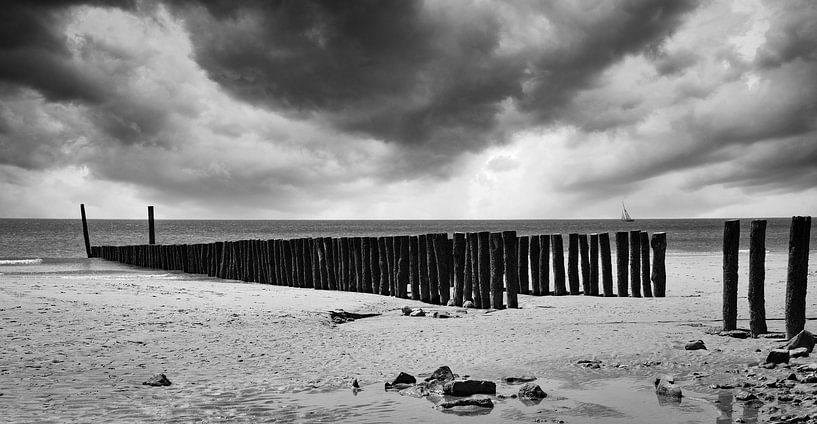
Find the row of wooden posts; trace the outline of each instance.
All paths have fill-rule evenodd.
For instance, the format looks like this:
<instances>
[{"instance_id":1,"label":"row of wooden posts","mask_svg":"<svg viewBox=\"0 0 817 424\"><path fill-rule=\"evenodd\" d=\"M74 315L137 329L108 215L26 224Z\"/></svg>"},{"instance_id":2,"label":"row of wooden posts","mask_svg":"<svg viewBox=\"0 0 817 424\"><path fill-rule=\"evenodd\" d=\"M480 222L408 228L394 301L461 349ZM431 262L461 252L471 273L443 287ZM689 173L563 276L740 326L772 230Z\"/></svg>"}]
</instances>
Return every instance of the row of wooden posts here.
<instances>
[{"instance_id":1,"label":"row of wooden posts","mask_svg":"<svg viewBox=\"0 0 817 424\"><path fill-rule=\"evenodd\" d=\"M805 328L806 317L805 311L811 217L807 216L794 216L790 228L785 306L785 324L787 337L792 338ZM766 220L753 220L750 228L748 305L750 310L749 331L754 336L767 333L765 305L765 247ZM740 220L725 220L723 243L723 331L737 330L739 248Z\"/></svg>"},{"instance_id":2,"label":"row of wooden posts","mask_svg":"<svg viewBox=\"0 0 817 424\"><path fill-rule=\"evenodd\" d=\"M447 233L385 237L329 237L235 241L174 245L89 246L83 206L81 206L88 256L144 267L208 275L214 277L296 287L361 292L408 298L434 304L461 306L468 300L477 308L518 308L517 295L573 295L639 297L665 297L666 277L665 267L666 233L654 233L651 238L643 231L616 232L615 236L617 264L617 284L614 292L609 234L568 234L567 273L565 266L562 234L518 236L515 231L463 233L454 233L451 239ZM156 239L152 231L149 239L152 243ZM154 216L149 206L149 222Z\"/></svg>"}]
</instances>

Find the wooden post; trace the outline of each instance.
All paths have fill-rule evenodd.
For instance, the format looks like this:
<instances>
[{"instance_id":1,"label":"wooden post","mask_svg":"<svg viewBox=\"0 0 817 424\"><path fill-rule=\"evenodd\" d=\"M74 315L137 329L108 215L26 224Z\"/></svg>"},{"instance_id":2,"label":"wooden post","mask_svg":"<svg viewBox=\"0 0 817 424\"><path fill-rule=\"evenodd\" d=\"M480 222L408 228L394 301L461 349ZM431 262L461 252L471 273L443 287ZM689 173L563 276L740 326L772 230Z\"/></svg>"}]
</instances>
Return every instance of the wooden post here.
<instances>
[{"instance_id":1,"label":"wooden post","mask_svg":"<svg viewBox=\"0 0 817 424\"><path fill-rule=\"evenodd\" d=\"M412 300L420 300L420 281L419 250L419 236L410 236L409 241L409 283L411 292L410 294Z\"/></svg>"},{"instance_id":2,"label":"wooden post","mask_svg":"<svg viewBox=\"0 0 817 424\"><path fill-rule=\"evenodd\" d=\"M471 301L475 306L474 295L474 269L473 262L472 245L474 245L475 241L474 233L466 233L465 240L466 238L465 249L463 287L463 297L464 301Z\"/></svg>"},{"instance_id":3,"label":"wooden post","mask_svg":"<svg viewBox=\"0 0 817 424\"><path fill-rule=\"evenodd\" d=\"M450 265L451 251L450 253L448 238L446 233L438 233L434 238L434 247L437 264L437 274L439 283L438 288L441 305L447 305L451 295L450 284Z\"/></svg>"},{"instance_id":4,"label":"wooden post","mask_svg":"<svg viewBox=\"0 0 817 424\"><path fill-rule=\"evenodd\" d=\"M419 279L420 301L427 303L430 303L430 286L428 276L428 261L427 236L423 234L418 236L418 275Z\"/></svg>"},{"instance_id":5,"label":"wooden post","mask_svg":"<svg viewBox=\"0 0 817 424\"><path fill-rule=\"evenodd\" d=\"M562 234L553 234L551 238L553 262L554 280L554 294L558 296L565 295L567 294L567 290L565 286L565 277L564 254Z\"/></svg>"},{"instance_id":6,"label":"wooden post","mask_svg":"<svg viewBox=\"0 0 817 424\"><path fill-rule=\"evenodd\" d=\"M478 261L480 296L481 303L480 307L488 310L491 306L491 249L490 232L478 232Z\"/></svg>"},{"instance_id":7,"label":"wooden post","mask_svg":"<svg viewBox=\"0 0 817 424\"><path fill-rule=\"evenodd\" d=\"M409 256L409 248L410 240L409 236L399 236L397 238L399 249L397 263L397 296L401 298L408 298L407 292L407 288L409 284L409 275L410 271Z\"/></svg>"},{"instance_id":8,"label":"wooden post","mask_svg":"<svg viewBox=\"0 0 817 424\"><path fill-rule=\"evenodd\" d=\"M504 231L502 234L503 245L505 282L506 288L507 304L508 308L518 308L518 304L517 293L519 292L518 261L517 236L516 231Z\"/></svg>"},{"instance_id":9,"label":"wooden post","mask_svg":"<svg viewBox=\"0 0 817 424\"><path fill-rule=\"evenodd\" d=\"M539 235L539 257L537 262L537 266L539 278L539 292L541 296L550 295L550 262L551 250L550 235Z\"/></svg>"},{"instance_id":10,"label":"wooden post","mask_svg":"<svg viewBox=\"0 0 817 424\"><path fill-rule=\"evenodd\" d=\"M378 261L380 269L380 289L379 294L387 296L389 295L388 268L388 253L386 245L386 237L378 237Z\"/></svg>"},{"instance_id":11,"label":"wooden post","mask_svg":"<svg viewBox=\"0 0 817 424\"><path fill-rule=\"evenodd\" d=\"M87 258L91 258L93 256L92 254L89 236L88 227L85 210L84 204L81 204L80 207L82 224L84 241Z\"/></svg>"},{"instance_id":12,"label":"wooden post","mask_svg":"<svg viewBox=\"0 0 817 424\"><path fill-rule=\"evenodd\" d=\"M738 282L738 265L740 220L729 220L725 222L723 241L723 331L734 330L737 328L737 304Z\"/></svg>"},{"instance_id":13,"label":"wooden post","mask_svg":"<svg viewBox=\"0 0 817 424\"><path fill-rule=\"evenodd\" d=\"M590 246L589 245L590 265L590 296L598 296L599 294L599 237L598 233L592 233L589 240Z\"/></svg>"},{"instance_id":14,"label":"wooden post","mask_svg":"<svg viewBox=\"0 0 817 424\"><path fill-rule=\"evenodd\" d=\"M786 300L785 313L787 338L792 338L803 330L806 316L805 312L806 300L809 246L811 216L794 216L792 220L790 230L786 293Z\"/></svg>"},{"instance_id":15,"label":"wooden post","mask_svg":"<svg viewBox=\"0 0 817 424\"><path fill-rule=\"evenodd\" d=\"M628 276L629 254L628 232L624 231L622 232L616 232L615 241L616 239L617 271L617 279L618 297L628 297Z\"/></svg>"},{"instance_id":16,"label":"wooden post","mask_svg":"<svg viewBox=\"0 0 817 424\"><path fill-rule=\"evenodd\" d=\"M665 255L667 244L666 237L666 233L662 232L657 233L653 233L650 243L653 255L653 260L651 278L653 285L653 293L655 297L665 297L666 289Z\"/></svg>"},{"instance_id":17,"label":"wooden post","mask_svg":"<svg viewBox=\"0 0 817 424\"><path fill-rule=\"evenodd\" d=\"M531 235L529 245L529 254L531 273L531 277L532 295L537 296L542 295L540 288L541 287L540 282L539 266L540 256L540 235Z\"/></svg>"},{"instance_id":18,"label":"wooden post","mask_svg":"<svg viewBox=\"0 0 817 424\"><path fill-rule=\"evenodd\" d=\"M589 296L593 295L592 290L591 277L590 275L591 271L589 247L587 234L580 234L579 237L580 259L580 265L582 284L582 289L585 296Z\"/></svg>"},{"instance_id":19,"label":"wooden post","mask_svg":"<svg viewBox=\"0 0 817 424\"><path fill-rule=\"evenodd\" d=\"M501 233L490 233L490 285L491 289L490 294L490 304L492 309L504 309L503 292L503 246Z\"/></svg>"},{"instance_id":20,"label":"wooden post","mask_svg":"<svg viewBox=\"0 0 817 424\"><path fill-rule=\"evenodd\" d=\"M601 258L602 282L603 295L606 297L610 297L615 296L613 288L611 253L609 233L599 233L599 249Z\"/></svg>"},{"instance_id":21,"label":"wooden post","mask_svg":"<svg viewBox=\"0 0 817 424\"><path fill-rule=\"evenodd\" d=\"M389 283L389 295L397 298L398 294L397 274L398 266L396 259L397 253L395 253L395 237L390 236L385 238L386 242L388 271Z\"/></svg>"},{"instance_id":22,"label":"wooden post","mask_svg":"<svg viewBox=\"0 0 817 424\"><path fill-rule=\"evenodd\" d=\"M356 292L363 292L363 262L361 244L361 237L353 237L350 244L352 253L354 272L354 278L353 282L350 286L350 290Z\"/></svg>"},{"instance_id":23,"label":"wooden post","mask_svg":"<svg viewBox=\"0 0 817 424\"><path fill-rule=\"evenodd\" d=\"M453 294L454 306L461 307L463 303L464 295L465 260L466 243L465 234L457 232L453 236L453 242L454 286Z\"/></svg>"},{"instance_id":24,"label":"wooden post","mask_svg":"<svg viewBox=\"0 0 817 424\"><path fill-rule=\"evenodd\" d=\"M430 303L435 304L440 304L440 286L437 261L435 249L436 234L429 234L426 236L427 248L427 260L429 280L430 299Z\"/></svg>"},{"instance_id":25,"label":"wooden post","mask_svg":"<svg viewBox=\"0 0 817 424\"><path fill-rule=\"evenodd\" d=\"M571 295L579 295L579 239L577 233L569 233L568 250L568 275L569 291Z\"/></svg>"},{"instance_id":26,"label":"wooden post","mask_svg":"<svg viewBox=\"0 0 817 424\"><path fill-rule=\"evenodd\" d=\"M155 244L155 237L154 214L154 206L148 206L148 215L149 237L149 244Z\"/></svg>"},{"instance_id":27,"label":"wooden post","mask_svg":"<svg viewBox=\"0 0 817 424\"><path fill-rule=\"evenodd\" d=\"M362 269L362 292L367 293L372 293L372 280L370 264L371 259L370 255L371 255L368 237L362 237L361 240Z\"/></svg>"},{"instance_id":28,"label":"wooden post","mask_svg":"<svg viewBox=\"0 0 817 424\"><path fill-rule=\"evenodd\" d=\"M341 269L341 279L339 283L339 290L346 291L350 291L350 280L351 282L350 274L351 268L350 261L350 245L348 237L342 237L339 242Z\"/></svg>"},{"instance_id":29,"label":"wooden post","mask_svg":"<svg viewBox=\"0 0 817 424\"><path fill-rule=\"evenodd\" d=\"M644 297L653 297L650 281L651 268L649 235L645 230L640 233L641 261L641 273L642 293Z\"/></svg>"},{"instance_id":30,"label":"wooden post","mask_svg":"<svg viewBox=\"0 0 817 424\"><path fill-rule=\"evenodd\" d=\"M765 313L765 251L766 249L765 244L766 220L753 220L751 223L749 252L749 276L748 299L750 310L750 331L753 337L767 333L767 327Z\"/></svg>"},{"instance_id":31,"label":"wooden post","mask_svg":"<svg viewBox=\"0 0 817 424\"><path fill-rule=\"evenodd\" d=\"M529 268L528 264L529 246L529 236L520 236L517 241L519 247L518 252L518 265L517 272L519 279L520 294L526 295L530 294L529 283Z\"/></svg>"},{"instance_id":32,"label":"wooden post","mask_svg":"<svg viewBox=\"0 0 817 424\"><path fill-rule=\"evenodd\" d=\"M641 297L641 261L640 230L634 230L629 232L630 252L630 271L631 291L633 297Z\"/></svg>"}]
</instances>

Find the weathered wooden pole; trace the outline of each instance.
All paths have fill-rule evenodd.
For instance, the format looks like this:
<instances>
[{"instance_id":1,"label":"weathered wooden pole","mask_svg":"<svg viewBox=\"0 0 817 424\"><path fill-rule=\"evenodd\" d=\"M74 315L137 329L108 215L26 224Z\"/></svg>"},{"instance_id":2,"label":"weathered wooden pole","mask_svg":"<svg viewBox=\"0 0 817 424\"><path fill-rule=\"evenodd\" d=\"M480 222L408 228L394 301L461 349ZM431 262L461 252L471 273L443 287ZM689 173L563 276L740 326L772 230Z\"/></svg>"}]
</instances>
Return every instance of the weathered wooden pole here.
<instances>
[{"instance_id":1,"label":"weathered wooden pole","mask_svg":"<svg viewBox=\"0 0 817 424\"><path fill-rule=\"evenodd\" d=\"M554 295L560 296L568 294L565 284L565 277L564 254L563 240L561 234L553 234L551 238L552 249L551 247L552 254L554 277Z\"/></svg>"},{"instance_id":2,"label":"weathered wooden pole","mask_svg":"<svg viewBox=\"0 0 817 424\"><path fill-rule=\"evenodd\" d=\"M438 268L435 250L435 246L436 234L426 234L427 250L427 259L429 283L429 291L430 303L435 304L440 304L440 285L438 272Z\"/></svg>"},{"instance_id":3,"label":"weathered wooden pole","mask_svg":"<svg viewBox=\"0 0 817 424\"><path fill-rule=\"evenodd\" d=\"M362 274L362 292L367 293L372 293L372 280L370 264L371 258L370 256L371 254L369 243L370 241L368 237L361 238Z\"/></svg>"},{"instance_id":4,"label":"weathered wooden pole","mask_svg":"<svg viewBox=\"0 0 817 424\"><path fill-rule=\"evenodd\" d=\"M379 258L378 256L380 271L380 289L379 294L387 296L390 295L389 289L388 266L388 252L386 244L386 237L378 237L378 244Z\"/></svg>"},{"instance_id":5,"label":"weathered wooden pole","mask_svg":"<svg viewBox=\"0 0 817 424\"><path fill-rule=\"evenodd\" d=\"M154 213L154 206L148 206L148 215L149 237L149 244L155 244L155 236Z\"/></svg>"},{"instance_id":6,"label":"weathered wooden pole","mask_svg":"<svg viewBox=\"0 0 817 424\"><path fill-rule=\"evenodd\" d=\"M606 297L610 297L615 296L613 288L612 266L611 259L611 251L609 233L599 233L599 247L601 259L602 279L602 283L603 295Z\"/></svg>"},{"instance_id":7,"label":"weathered wooden pole","mask_svg":"<svg viewBox=\"0 0 817 424\"><path fill-rule=\"evenodd\" d=\"M419 236L410 236L409 241L409 283L411 292L410 294L412 300L420 300L419 277L419 240Z\"/></svg>"},{"instance_id":8,"label":"weathered wooden pole","mask_svg":"<svg viewBox=\"0 0 817 424\"><path fill-rule=\"evenodd\" d=\"M518 254L517 243L517 236L516 231L504 231L502 234L503 245L505 282L506 289L507 303L508 308L518 308L518 302L517 295L520 291L519 286Z\"/></svg>"},{"instance_id":9,"label":"weathered wooden pole","mask_svg":"<svg viewBox=\"0 0 817 424\"><path fill-rule=\"evenodd\" d=\"M590 263L590 295L595 296L599 296L599 280L600 282L599 273L599 235L596 233L592 233L589 240L590 246L589 245Z\"/></svg>"},{"instance_id":10,"label":"weathered wooden pole","mask_svg":"<svg viewBox=\"0 0 817 424\"><path fill-rule=\"evenodd\" d=\"M723 248L723 331L735 330L737 327L737 309L739 242L740 224L740 220L727 220L724 225Z\"/></svg>"},{"instance_id":11,"label":"weathered wooden pole","mask_svg":"<svg viewBox=\"0 0 817 424\"><path fill-rule=\"evenodd\" d=\"M92 254L89 236L88 227L85 210L84 204L81 204L80 207L82 224L84 241L87 258L91 258L93 256Z\"/></svg>"},{"instance_id":12,"label":"weathered wooden pole","mask_svg":"<svg viewBox=\"0 0 817 424\"><path fill-rule=\"evenodd\" d=\"M587 234L580 234L579 237L580 259L580 266L582 281L582 288L585 296L589 296L593 295L591 286L590 267L590 255L589 251L588 238Z\"/></svg>"},{"instance_id":13,"label":"weathered wooden pole","mask_svg":"<svg viewBox=\"0 0 817 424\"><path fill-rule=\"evenodd\" d=\"M398 272L397 275L397 296L401 298L408 298L407 290L409 283L410 264L409 261L409 248L410 240L409 236L399 236L397 238L399 249L397 263Z\"/></svg>"},{"instance_id":14,"label":"weathered wooden pole","mask_svg":"<svg viewBox=\"0 0 817 424\"><path fill-rule=\"evenodd\" d=\"M446 233L438 233L434 238L434 247L437 264L438 288L440 304L447 305L451 295L450 282L451 266L450 268L451 250L449 244L448 238Z\"/></svg>"},{"instance_id":15,"label":"weathered wooden pole","mask_svg":"<svg viewBox=\"0 0 817 424\"><path fill-rule=\"evenodd\" d=\"M650 281L651 268L650 247L649 234L645 231L641 231L640 234L641 260L641 273L642 293L644 297L653 297Z\"/></svg>"},{"instance_id":16,"label":"weathered wooden pole","mask_svg":"<svg viewBox=\"0 0 817 424\"><path fill-rule=\"evenodd\" d=\"M541 287L539 270L540 252L540 235L531 235L529 245L529 253L531 276L532 295L537 296L542 295L540 287Z\"/></svg>"},{"instance_id":17,"label":"weathered wooden pole","mask_svg":"<svg viewBox=\"0 0 817 424\"><path fill-rule=\"evenodd\" d=\"M454 306L460 307L463 303L464 295L464 290L466 243L465 234L457 232L453 236L453 253L454 275L454 285L453 296Z\"/></svg>"},{"instance_id":18,"label":"weathered wooden pole","mask_svg":"<svg viewBox=\"0 0 817 424\"><path fill-rule=\"evenodd\" d=\"M750 235L749 258L749 276L748 299L750 310L750 331L753 337L767 333L767 328L765 312L765 244L766 220L753 220L751 223Z\"/></svg>"},{"instance_id":19,"label":"weathered wooden pole","mask_svg":"<svg viewBox=\"0 0 817 424\"><path fill-rule=\"evenodd\" d=\"M501 233L490 233L490 285L491 289L490 294L490 304L493 309L504 309L503 290L503 245Z\"/></svg>"},{"instance_id":20,"label":"weathered wooden pole","mask_svg":"<svg viewBox=\"0 0 817 424\"><path fill-rule=\"evenodd\" d=\"M666 233L663 232L653 233L650 243L652 248L653 260L651 278L653 285L653 293L655 297L666 297L666 280L665 259L665 255L667 244L666 237Z\"/></svg>"},{"instance_id":21,"label":"weathered wooden pole","mask_svg":"<svg viewBox=\"0 0 817 424\"><path fill-rule=\"evenodd\" d=\"M491 307L491 249L490 232L478 232L478 260L479 280L481 308L488 309Z\"/></svg>"},{"instance_id":22,"label":"weathered wooden pole","mask_svg":"<svg viewBox=\"0 0 817 424\"><path fill-rule=\"evenodd\" d=\"M572 295L579 295L579 240L577 233L570 233L568 236L568 275L569 293Z\"/></svg>"},{"instance_id":23,"label":"weathered wooden pole","mask_svg":"<svg viewBox=\"0 0 817 424\"><path fill-rule=\"evenodd\" d=\"M519 249L518 250L518 265L517 272L519 279L520 294L526 295L530 294L529 281L529 267L528 262L529 236L520 236L517 241Z\"/></svg>"},{"instance_id":24,"label":"weathered wooden pole","mask_svg":"<svg viewBox=\"0 0 817 424\"><path fill-rule=\"evenodd\" d=\"M618 297L628 297L628 276L629 254L628 232L624 231L622 232L616 232L615 240L616 240L617 277Z\"/></svg>"},{"instance_id":25,"label":"weathered wooden pole","mask_svg":"<svg viewBox=\"0 0 817 424\"><path fill-rule=\"evenodd\" d=\"M389 296L398 297L397 286L397 265L395 249L395 237L389 236L385 238L387 257Z\"/></svg>"},{"instance_id":26,"label":"weathered wooden pole","mask_svg":"<svg viewBox=\"0 0 817 424\"><path fill-rule=\"evenodd\" d=\"M539 278L539 294L543 296L550 295L550 264L551 250L550 235L539 235L539 254L537 267Z\"/></svg>"},{"instance_id":27,"label":"weathered wooden pole","mask_svg":"<svg viewBox=\"0 0 817 424\"><path fill-rule=\"evenodd\" d=\"M463 302L468 301L474 303L474 294L473 290L474 286L473 260L472 249L472 244L475 243L473 233L466 233L465 238L465 246L463 270Z\"/></svg>"},{"instance_id":28,"label":"weathered wooden pole","mask_svg":"<svg viewBox=\"0 0 817 424\"><path fill-rule=\"evenodd\" d=\"M640 230L634 230L629 232L630 244L630 271L631 291L633 297L641 297L641 261Z\"/></svg>"},{"instance_id":29,"label":"weathered wooden pole","mask_svg":"<svg viewBox=\"0 0 817 424\"><path fill-rule=\"evenodd\" d=\"M786 300L785 313L787 338L791 339L804 329L806 315L805 314L807 283L809 244L811 220L811 216L793 216L790 229L786 293Z\"/></svg>"},{"instance_id":30,"label":"weathered wooden pole","mask_svg":"<svg viewBox=\"0 0 817 424\"><path fill-rule=\"evenodd\" d=\"M430 285L428 275L428 258L427 239L427 235L423 234L418 236L418 259L420 300L426 303L430 303Z\"/></svg>"}]
</instances>

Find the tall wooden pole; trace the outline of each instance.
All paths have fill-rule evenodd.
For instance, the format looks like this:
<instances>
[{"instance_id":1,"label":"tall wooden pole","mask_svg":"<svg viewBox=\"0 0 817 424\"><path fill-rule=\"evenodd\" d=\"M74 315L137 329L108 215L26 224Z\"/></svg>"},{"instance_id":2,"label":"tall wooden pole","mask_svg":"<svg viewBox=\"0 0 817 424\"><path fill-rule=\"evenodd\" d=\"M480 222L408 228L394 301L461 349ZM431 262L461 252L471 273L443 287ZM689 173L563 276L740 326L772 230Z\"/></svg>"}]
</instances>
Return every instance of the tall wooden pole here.
<instances>
[{"instance_id":1,"label":"tall wooden pole","mask_svg":"<svg viewBox=\"0 0 817 424\"><path fill-rule=\"evenodd\" d=\"M532 289L531 294L535 296L541 295L540 288L539 262L540 252L540 235L530 235L529 254L531 274L531 283Z\"/></svg>"},{"instance_id":2,"label":"tall wooden pole","mask_svg":"<svg viewBox=\"0 0 817 424\"><path fill-rule=\"evenodd\" d=\"M792 220L790 230L788 266L787 275L785 316L787 337L792 338L804 329L806 315L805 315L809 244L811 220L811 216L794 216Z\"/></svg>"},{"instance_id":3,"label":"tall wooden pole","mask_svg":"<svg viewBox=\"0 0 817 424\"><path fill-rule=\"evenodd\" d=\"M630 242L630 271L631 291L633 297L641 297L641 261L640 230L634 230L629 232Z\"/></svg>"},{"instance_id":4,"label":"tall wooden pole","mask_svg":"<svg viewBox=\"0 0 817 424\"><path fill-rule=\"evenodd\" d=\"M588 296L592 295L590 271L590 255L589 251L588 238L587 234L580 234L579 237L580 262L580 266L582 281L582 288L585 296Z\"/></svg>"},{"instance_id":5,"label":"tall wooden pole","mask_svg":"<svg viewBox=\"0 0 817 424\"><path fill-rule=\"evenodd\" d=\"M650 263L650 248L649 235L645 230L640 233L641 261L641 275L642 293L644 297L652 297L653 295L650 282L650 276L651 272Z\"/></svg>"},{"instance_id":6,"label":"tall wooden pole","mask_svg":"<svg viewBox=\"0 0 817 424\"><path fill-rule=\"evenodd\" d=\"M734 330L737 328L737 304L738 282L738 256L739 244L740 220L727 220L724 225L723 248L723 331Z\"/></svg>"},{"instance_id":7,"label":"tall wooden pole","mask_svg":"<svg viewBox=\"0 0 817 424\"><path fill-rule=\"evenodd\" d=\"M579 238L577 233L570 233L568 236L568 275L569 291L571 295L578 295L580 290L579 285Z\"/></svg>"},{"instance_id":8,"label":"tall wooden pole","mask_svg":"<svg viewBox=\"0 0 817 424\"><path fill-rule=\"evenodd\" d=\"M154 206L148 206L148 215L149 237L149 244L155 244L155 237L154 214Z\"/></svg>"},{"instance_id":9,"label":"tall wooden pole","mask_svg":"<svg viewBox=\"0 0 817 424\"><path fill-rule=\"evenodd\" d=\"M551 245L554 280L554 294L558 296L565 295L568 293L565 285L565 275L564 254L563 239L561 234L553 234L551 237Z\"/></svg>"},{"instance_id":10,"label":"tall wooden pole","mask_svg":"<svg viewBox=\"0 0 817 424\"><path fill-rule=\"evenodd\" d=\"M518 260L517 237L516 231L505 231L502 233L503 245L505 282L506 288L507 304L508 308L518 308L518 302L517 295L519 291Z\"/></svg>"},{"instance_id":11,"label":"tall wooden pole","mask_svg":"<svg viewBox=\"0 0 817 424\"><path fill-rule=\"evenodd\" d=\"M655 297L665 297L666 289L665 251L667 246L666 233L662 232L657 232L652 235L650 243L653 253L653 260L651 277L653 285L653 293Z\"/></svg>"},{"instance_id":12,"label":"tall wooden pole","mask_svg":"<svg viewBox=\"0 0 817 424\"><path fill-rule=\"evenodd\" d=\"M465 234L457 232L453 236L453 243L454 287L453 296L454 306L462 307L464 296L465 261L466 249L466 241Z\"/></svg>"},{"instance_id":13,"label":"tall wooden pole","mask_svg":"<svg viewBox=\"0 0 817 424\"><path fill-rule=\"evenodd\" d=\"M767 327L765 313L765 251L766 249L765 244L766 220L753 220L751 223L750 235L749 258L749 276L748 299L750 310L750 331L753 337L767 332Z\"/></svg>"},{"instance_id":14,"label":"tall wooden pole","mask_svg":"<svg viewBox=\"0 0 817 424\"><path fill-rule=\"evenodd\" d=\"M495 232L490 234L490 285L491 289L490 296L491 308L496 309L504 309L503 290L503 247L502 234Z\"/></svg>"},{"instance_id":15,"label":"tall wooden pole","mask_svg":"<svg viewBox=\"0 0 817 424\"><path fill-rule=\"evenodd\" d=\"M525 236L518 237L518 271L517 271L519 279L520 294L528 295L530 293L529 284L528 247L529 237Z\"/></svg>"},{"instance_id":16,"label":"tall wooden pole","mask_svg":"<svg viewBox=\"0 0 817 424\"><path fill-rule=\"evenodd\" d=\"M550 294L550 258L551 254L550 249L550 235L539 235L539 252L537 270L538 268L539 294L545 296ZM562 279L564 274L563 267L562 269Z\"/></svg>"},{"instance_id":17,"label":"tall wooden pole","mask_svg":"<svg viewBox=\"0 0 817 424\"><path fill-rule=\"evenodd\" d=\"M90 258L92 257L91 247L90 242L87 222L85 208L84 204L81 204L80 207L82 223L85 248L87 257Z\"/></svg>"},{"instance_id":18,"label":"tall wooden pole","mask_svg":"<svg viewBox=\"0 0 817 424\"><path fill-rule=\"evenodd\" d=\"M410 273L409 278L409 282L411 289L411 300L420 300L420 279L419 274L420 270L418 253L419 249L419 240L418 236L410 236L409 249L409 267Z\"/></svg>"},{"instance_id":19,"label":"tall wooden pole","mask_svg":"<svg viewBox=\"0 0 817 424\"><path fill-rule=\"evenodd\" d=\"M616 232L616 238L617 274L617 281L618 297L628 297L628 271L629 253L628 232L624 231L622 232Z\"/></svg>"},{"instance_id":20,"label":"tall wooden pole","mask_svg":"<svg viewBox=\"0 0 817 424\"><path fill-rule=\"evenodd\" d=\"M491 300L491 249L490 232L478 232L478 264L481 308L488 309L491 307L490 298Z\"/></svg>"}]
</instances>

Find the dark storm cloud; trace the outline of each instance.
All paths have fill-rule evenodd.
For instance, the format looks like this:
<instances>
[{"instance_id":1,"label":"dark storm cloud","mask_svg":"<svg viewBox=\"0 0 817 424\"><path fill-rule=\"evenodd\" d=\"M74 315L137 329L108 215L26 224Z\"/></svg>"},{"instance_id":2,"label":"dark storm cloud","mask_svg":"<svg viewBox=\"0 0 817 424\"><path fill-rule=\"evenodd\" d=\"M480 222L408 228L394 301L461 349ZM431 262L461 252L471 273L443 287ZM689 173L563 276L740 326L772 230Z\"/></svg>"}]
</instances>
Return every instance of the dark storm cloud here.
<instances>
[{"instance_id":1,"label":"dark storm cloud","mask_svg":"<svg viewBox=\"0 0 817 424\"><path fill-rule=\"evenodd\" d=\"M501 4L458 3L454 6L434 8L423 2L366 1L205 2L199 8L193 1L176 3L186 20L196 47L196 59L218 82L236 97L281 111L308 116L317 114L333 122L339 129L406 146L408 150L433 149L433 154L414 154L424 160L410 165L416 167L434 166L462 152L478 150L493 142L503 142L504 130L498 123L504 107L517 106L532 118L530 125L543 125L558 119L571 123L571 117L562 112L576 92L591 85L599 73L625 56L657 45L679 25L682 16L694 7L694 2L633 1L622 3L603 3L585 8L575 6L573 2L516 2L523 20L498 14ZM531 16L547 20L553 27L548 37L515 49L503 48L503 40L526 24Z\"/></svg>"}]
</instances>

